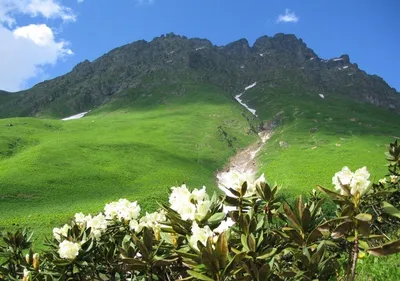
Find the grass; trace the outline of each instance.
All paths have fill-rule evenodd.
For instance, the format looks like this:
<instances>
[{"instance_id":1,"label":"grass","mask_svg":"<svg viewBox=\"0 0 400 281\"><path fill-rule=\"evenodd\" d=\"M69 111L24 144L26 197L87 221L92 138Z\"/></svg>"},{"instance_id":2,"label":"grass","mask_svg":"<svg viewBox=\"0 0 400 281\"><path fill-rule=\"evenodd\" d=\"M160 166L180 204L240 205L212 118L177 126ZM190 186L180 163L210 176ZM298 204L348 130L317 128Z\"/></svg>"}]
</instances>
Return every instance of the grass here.
<instances>
[{"instance_id":1,"label":"grass","mask_svg":"<svg viewBox=\"0 0 400 281\"><path fill-rule=\"evenodd\" d=\"M120 99L95 109L86 118L67 122L51 119L17 118L0 120L0 198L1 226L28 226L33 227L40 242L44 234L50 234L52 227L61 225L73 216L75 212L99 212L105 203L125 197L131 200L138 200L144 209L150 210L157 207L157 202L167 199L168 187L186 182L193 188L205 185L211 189L215 188L215 172L224 166L231 155L257 139L249 130L249 122L242 115L243 108L218 89L205 85L184 84L164 86L156 89L131 90L122 94ZM269 182L277 182L281 186L280 195L291 198L308 193L318 184L331 188L331 177L345 165L354 170L366 165L371 173L372 180L376 181L386 173L384 154L387 145L400 130L397 115L370 105L360 104L344 97L328 95L322 100L316 93L295 93L290 89L274 89L259 84L241 97L252 108L256 108L261 120L274 120L278 124L272 137L258 156L259 172L263 172ZM400 280L398 255L385 258L366 258L361 261L358 270L358 280ZM260 121L247 113L253 125ZM285 148L280 146L282 140L289 145ZM224 137L220 130L227 132L228 138ZM233 142L233 147L228 146L228 141Z\"/></svg>"},{"instance_id":2,"label":"grass","mask_svg":"<svg viewBox=\"0 0 400 281\"><path fill-rule=\"evenodd\" d=\"M256 108L258 113L263 120L274 120L280 125L275 129L272 137L258 156L259 172L265 174L267 180L272 183L277 182L280 186L280 195L291 200L301 194L308 194L318 184L327 187L332 187L332 176L344 166L348 166L353 171L364 166L370 171L372 181L376 182L387 173L385 154L388 143L399 137L400 127L398 120L398 115L370 105L357 103L344 97L329 95L324 99L320 98L317 94L305 93L296 93L296 97L290 90L278 92L270 92L261 85L260 89L256 87L247 92L244 98L251 107ZM400 280L400 254L383 258L368 257L360 262L358 270L358 280ZM283 148L279 142L286 142L288 146Z\"/></svg>"},{"instance_id":3,"label":"grass","mask_svg":"<svg viewBox=\"0 0 400 281\"><path fill-rule=\"evenodd\" d=\"M51 229L66 222L77 212L93 213L101 211L105 203L122 198L139 201L143 209L152 210L167 198L169 187L187 182L192 188L206 185L211 188L215 188L215 172L223 166L231 155L238 149L256 140L256 136L249 133L249 124L241 114L242 108L216 89L204 86L187 84L187 94L177 97L169 94L168 89L155 89L149 98L160 102L150 102L145 98L134 105L125 102L125 106L111 104L104 108L93 111L91 115L81 119L66 122L58 120L25 118L0 119L0 184L1 188L0 203L0 223L1 227L18 226L28 226L33 228L40 242L45 234L51 234ZM225 139L218 131L219 125L233 140L233 147L229 147ZM149 102L152 106L145 106Z\"/></svg>"}]
</instances>

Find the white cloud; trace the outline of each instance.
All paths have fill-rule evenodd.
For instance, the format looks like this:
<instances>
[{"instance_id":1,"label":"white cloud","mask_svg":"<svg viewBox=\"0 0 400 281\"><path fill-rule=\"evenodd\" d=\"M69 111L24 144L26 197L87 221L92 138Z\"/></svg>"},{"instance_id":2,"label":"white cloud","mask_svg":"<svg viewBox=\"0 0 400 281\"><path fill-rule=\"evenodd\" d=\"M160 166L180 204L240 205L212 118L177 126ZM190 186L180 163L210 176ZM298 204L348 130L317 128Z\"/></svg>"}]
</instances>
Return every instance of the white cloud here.
<instances>
[{"instance_id":1,"label":"white cloud","mask_svg":"<svg viewBox=\"0 0 400 281\"><path fill-rule=\"evenodd\" d=\"M77 0L78 3L81 3L85 0Z\"/></svg>"},{"instance_id":2,"label":"white cloud","mask_svg":"<svg viewBox=\"0 0 400 281\"><path fill-rule=\"evenodd\" d=\"M68 48L68 42L55 38L53 31L47 24L30 24L23 26L17 26L17 16L23 15L25 20L31 18L58 19L65 21L75 21L76 17L71 9L62 5L56 0L0 0L0 90L15 91L20 90L26 87L26 82L33 77L45 76L44 67L48 65L53 65L58 61L74 53Z\"/></svg>"},{"instance_id":3,"label":"white cloud","mask_svg":"<svg viewBox=\"0 0 400 281\"><path fill-rule=\"evenodd\" d=\"M68 43L64 41L56 41L53 32L47 25L43 24L37 25L32 24L27 26L17 28L13 30L0 26L0 39L2 43L0 46L0 89L8 91L17 91L25 87L24 82L31 78L42 74L44 65L54 65L60 59L74 53L67 47Z\"/></svg>"},{"instance_id":4,"label":"white cloud","mask_svg":"<svg viewBox=\"0 0 400 281\"><path fill-rule=\"evenodd\" d=\"M288 9L286 9L284 14L282 14L278 16L277 23L294 23L298 22L299 18L299 17L296 16L294 12L290 12L290 10Z\"/></svg>"},{"instance_id":5,"label":"white cloud","mask_svg":"<svg viewBox=\"0 0 400 281\"><path fill-rule=\"evenodd\" d=\"M55 0L0 0L0 23L5 23L10 26L16 23L15 18L14 19L15 14L21 14L28 15L32 17L36 17L41 16L48 19L51 18L59 18L65 21L76 21L76 16L70 8L61 5Z\"/></svg>"}]
</instances>

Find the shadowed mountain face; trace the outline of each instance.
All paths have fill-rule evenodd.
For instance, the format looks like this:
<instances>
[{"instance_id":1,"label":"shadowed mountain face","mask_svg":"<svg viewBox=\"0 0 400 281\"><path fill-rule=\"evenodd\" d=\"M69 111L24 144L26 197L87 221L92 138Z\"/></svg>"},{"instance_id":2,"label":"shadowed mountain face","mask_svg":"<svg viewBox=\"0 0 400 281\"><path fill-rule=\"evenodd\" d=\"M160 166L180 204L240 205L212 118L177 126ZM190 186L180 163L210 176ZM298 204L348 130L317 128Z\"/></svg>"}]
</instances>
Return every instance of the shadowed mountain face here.
<instances>
[{"instance_id":1,"label":"shadowed mountain face","mask_svg":"<svg viewBox=\"0 0 400 281\"><path fill-rule=\"evenodd\" d=\"M322 59L300 39L295 36L280 33L272 37L264 36L260 38L251 47L245 38L223 46L215 46L208 40L195 38L191 39L171 34L155 38L150 42L141 40L115 49L92 62L86 61L80 63L68 74L40 83L28 90L12 94L0 91L0 117L23 116L65 116L92 109L115 99L120 99L135 91L148 90L156 86L185 82L197 82L216 85L232 95L240 93L244 87L256 81L258 85L270 89L265 93L284 88L294 93L293 98L295 103L296 92L315 94L347 96L358 102L371 104L398 112L400 108L400 95L381 78L375 75L369 75L359 69L356 63L352 63L348 55L344 55L327 60Z\"/></svg>"}]
</instances>

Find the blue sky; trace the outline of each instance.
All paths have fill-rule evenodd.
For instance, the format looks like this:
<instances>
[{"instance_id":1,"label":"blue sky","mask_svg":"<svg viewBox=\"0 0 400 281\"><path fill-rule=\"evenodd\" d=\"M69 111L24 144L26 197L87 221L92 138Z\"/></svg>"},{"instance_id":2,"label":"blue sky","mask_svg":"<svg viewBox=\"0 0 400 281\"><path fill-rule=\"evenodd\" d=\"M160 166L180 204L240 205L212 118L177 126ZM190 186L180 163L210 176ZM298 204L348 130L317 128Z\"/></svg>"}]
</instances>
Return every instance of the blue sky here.
<instances>
[{"instance_id":1,"label":"blue sky","mask_svg":"<svg viewBox=\"0 0 400 281\"><path fill-rule=\"evenodd\" d=\"M0 0L0 70L0 89L14 91L27 88L38 82L67 73L78 63L86 59L93 60L114 48L140 39L151 40L155 37L171 32L189 37L207 38L217 45L223 45L241 38L247 38L251 44L262 35L272 36L278 32L292 33L300 38L322 58L337 57L345 53L350 55L351 61L370 74L376 74L384 78L388 84L400 91L400 16L400 0L337 0L333 1L297 0L290 1L276 0L82 0Z\"/></svg>"}]
</instances>

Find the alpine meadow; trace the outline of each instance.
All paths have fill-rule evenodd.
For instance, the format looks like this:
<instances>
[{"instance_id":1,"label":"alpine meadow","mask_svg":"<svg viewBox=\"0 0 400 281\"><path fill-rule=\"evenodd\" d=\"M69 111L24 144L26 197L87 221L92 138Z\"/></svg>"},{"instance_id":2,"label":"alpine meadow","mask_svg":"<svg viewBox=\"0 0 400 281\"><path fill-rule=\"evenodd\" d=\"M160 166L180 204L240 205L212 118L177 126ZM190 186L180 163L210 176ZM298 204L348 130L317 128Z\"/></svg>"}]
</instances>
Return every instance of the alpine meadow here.
<instances>
[{"instance_id":1,"label":"alpine meadow","mask_svg":"<svg viewBox=\"0 0 400 281\"><path fill-rule=\"evenodd\" d=\"M91 62L86 60L75 66L71 72L16 93L0 92L0 229L10 233L25 228L33 231L35 252L46 251L54 229L70 222L76 213L95 214L101 212L106 204L123 198L140 203L142 213L152 213L164 206L168 222L184 227L184 215L173 204L167 209L171 188L186 184L190 189L206 187L210 198L214 192L222 198L226 195L220 187L219 175L239 168L233 159L242 152L249 151L248 163L257 178L264 174L268 188L255 182L254 190L264 201L266 192L277 184L276 200L283 204L275 210L290 218L276 225L296 229L286 206L301 206L298 196L311 201L303 208L310 208L319 185L327 218L341 212L345 198L329 201L329 191L326 195L322 190L335 191L331 178L346 165L352 172L366 166L371 176L365 180L377 185L382 178L389 177L387 156L388 146L400 137L400 94L379 76L366 74L347 54L324 60L295 35L279 33L271 37L262 36L251 46L245 38L223 46L215 46L209 40L169 34L154 38L151 42L140 40L115 49ZM374 239L363 252L366 257L359 255L356 280L400 280L399 253L385 258L371 255L377 244ZM193 280L312 280L305 275L279 275L273 269L274 260L269 262L270 272L262 278L233 270L231 277L223 278L222 269L216 274L194 265L181 276ZM217 251L226 237L221 233L215 246L209 247L210 240L191 245L198 251ZM359 197L355 197L354 215L344 212L340 216L369 222L375 232L375 219L361 219L357 209ZM389 242L398 239L399 214L390 220ZM250 204L245 197L242 211L252 209L251 214L259 212L256 199ZM346 275L346 269L338 269L335 275L322 275L315 278L330 280ZM129 280L173 280L154 277L159 273L146 271L147 277ZM211 200L209 216L215 219L212 212L219 213L216 201ZM65 273L60 280L92 280L93 276L79 279ZM317 248L302 244L304 252L319 253ZM251 257L251 238L246 238L247 254ZM231 233L226 244L241 242ZM194 233L192 224L192 232L177 238L178 244ZM194 259L187 250L180 258ZM243 227L239 218L231 214L233 221ZM228 246L238 256L242 249ZM279 249L269 253L278 260ZM196 207L203 199L191 199ZM121 256L130 252L121 246ZM247 261L243 254L242 267L246 268ZM238 273L242 279L228 279ZM279 239L289 239L287 232ZM110 278L97 280L119 280L114 276ZM79 117L61 120L82 113ZM263 134L268 134L268 140L262 139ZM244 231L244 237L253 237ZM231 263L237 259L226 258ZM181 219L173 219L178 213ZM326 268L318 265L321 272Z\"/></svg>"}]
</instances>

